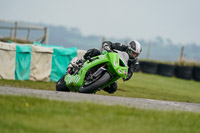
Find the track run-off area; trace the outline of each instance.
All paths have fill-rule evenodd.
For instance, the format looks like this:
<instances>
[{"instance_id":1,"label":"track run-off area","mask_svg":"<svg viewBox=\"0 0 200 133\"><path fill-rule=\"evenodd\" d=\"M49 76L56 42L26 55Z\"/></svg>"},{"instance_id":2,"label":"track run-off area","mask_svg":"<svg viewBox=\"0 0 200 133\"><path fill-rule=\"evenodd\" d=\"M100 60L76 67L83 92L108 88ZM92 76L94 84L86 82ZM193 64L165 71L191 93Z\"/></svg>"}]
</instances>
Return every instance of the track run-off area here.
<instances>
[{"instance_id":1,"label":"track run-off area","mask_svg":"<svg viewBox=\"0 0 200 133\"><path fill-rule=\"evenodd\" d=\"M110 105L118 105L131 107L138 108L147 109L166 110L175 110L191 112L200 112L200 104L196 103L175 102L173 101L156 100L139 98L122 97L116 96L97 95L95 94L84 94L68 92L60 92L56 91L40 90L32 89L18 88L12 87L0 86L0 95L7 95L24 96L28 96L53 100L65 101L76 102L85 102L101 104Z\"/></svg>"}]
</instances>

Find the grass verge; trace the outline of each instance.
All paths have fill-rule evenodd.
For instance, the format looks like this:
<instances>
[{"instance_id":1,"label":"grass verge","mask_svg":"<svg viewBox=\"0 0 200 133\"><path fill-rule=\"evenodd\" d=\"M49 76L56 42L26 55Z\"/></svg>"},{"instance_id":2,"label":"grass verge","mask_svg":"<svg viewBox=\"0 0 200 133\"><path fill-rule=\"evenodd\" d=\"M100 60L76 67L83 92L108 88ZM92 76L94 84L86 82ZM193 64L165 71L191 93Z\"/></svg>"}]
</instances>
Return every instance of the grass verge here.
<instances>
[{"instance_id":1,"label":"grass verge","mask_svg":"<svg viewBox=\"0 0 200 133\"><path fill-rule=\"evenodd\" d=\"M191 80L185 80L176 78L172 78L156 75L141 73L134 73L133 77L128 81L124 82L121 80L118 81L118 90L113 94L109 94L103 91L97 92L97 94L106 95L110 95L128 97L144 98L151 99L167 100L171 101L190 102L196 103L200 103L200 82L195 81ZM19 87L28 88L38 89L49 90L55 90L55 87L56 83L54 82L38 82L30 81L8 80L4 80L0 79L0 85L7 86Z\"/></svg>"},{"instance_id":2,"label":"grass verge","mask_svg":"<svg viewBox=\"0 0 200 133\"><path fill-rule=\"evenodd\" d=\"M51 82L35 81L31 81L27 80L27 81L14 80L10 80L0 79L0 85L3 86L17 87L22 88L30 88L34 89L49 90L55 90L56 84L55 82Z\"/></svg>"},{"instance_id":3,"label":"grass verge","mask_svg":"<svg viewBox=\"0 0 200 133\"><path fill-rule=\"evenodd\" d=\"M94 133L98 133L102 132L107 133L119 133L123 132L130 133L134 132L141 133L154 133L152 132L160 133L186 133L190 132L195 133L199 132L200 128L200 118L199 120L200 114L198 113L185 112L175 111L165 111L145 110L125 107L119 106L108 106L96 104L88 103L76 103L64 102L49 100L28 97L16 96L10 96L0 95L0 131L4 133L11 133L16 132L25 133L29 132L30 133L49 133Z\"/></svg>"},{"instance_id":4,"label":"grass verge","mask_svg":"<svg viewBox=\"0 0 200 133\"><path fill-rule=\"evenodd\" d=\"M118 90L117 92L111 95L119 96L130 97L145 98L150 99L167 100L172 101L189 102L200 103L200 82L198 82L190 80L186 80L175 78L173 76L173 78L156 75L141 73L135 73L131 79L129 81L125 82L121 80L118 81ZM106 94L105 92L101 91L96 94Z\"/></svg>"}]
</instances>

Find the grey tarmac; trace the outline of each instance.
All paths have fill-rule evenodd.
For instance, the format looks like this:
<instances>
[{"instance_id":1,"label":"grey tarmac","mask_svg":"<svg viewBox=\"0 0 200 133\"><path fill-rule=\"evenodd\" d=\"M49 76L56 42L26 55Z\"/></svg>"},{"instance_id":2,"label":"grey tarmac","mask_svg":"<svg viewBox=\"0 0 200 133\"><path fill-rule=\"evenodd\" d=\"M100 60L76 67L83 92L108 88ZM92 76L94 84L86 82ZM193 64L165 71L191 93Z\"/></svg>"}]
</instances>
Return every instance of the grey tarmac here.
<instances>
[{"instance_id":1,"label":"grey tarmac","mask_svg":"<svg viewBox=\"0 0 200 133\"><path fill-rule=\"evenodd\" d=\"M68 92L63 92L44 90L29 89L23 88L18 88L12 87L0 86L0 94L7 95L26 96L48 99L53 100L65 101L76 102L85 102L102 104L111 105L118 105L131 107L138 108L147 109L166 110L175 110L191 112L199 112L200 114L200 104L196 103L177 102L171 101L157 100L138 98L123 97L117 96L100 95L94 94L84 94Z\"/></svg>"}]
</instances>

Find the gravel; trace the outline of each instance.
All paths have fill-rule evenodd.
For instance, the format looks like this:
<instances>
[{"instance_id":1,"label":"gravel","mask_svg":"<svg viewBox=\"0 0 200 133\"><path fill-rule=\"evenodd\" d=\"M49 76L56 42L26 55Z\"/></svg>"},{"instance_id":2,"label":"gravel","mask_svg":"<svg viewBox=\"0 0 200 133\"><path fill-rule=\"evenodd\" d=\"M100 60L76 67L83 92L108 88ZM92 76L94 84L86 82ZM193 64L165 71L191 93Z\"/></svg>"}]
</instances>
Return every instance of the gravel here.
<instances>
[{"instance_id":1,"label":"gravel","mask_svg":"<svg viewBox=\"0 0 200 133\"><path fill-rule=\"evenodd\" d=\"M119 105L131 107L146 109L168 110L175 110L193 112L200 112L200 104L194 103L177 102L171 101L155 100L139 98L133 98L114 96L110 96L91 94L84 94L68 92L62 92L43 90L29 89L0 86L0 94L10 95L25 96L30 96L40 98L63 101L82 102L89 102L101 104L112 105Z\"/></svg>"}]
</instances>

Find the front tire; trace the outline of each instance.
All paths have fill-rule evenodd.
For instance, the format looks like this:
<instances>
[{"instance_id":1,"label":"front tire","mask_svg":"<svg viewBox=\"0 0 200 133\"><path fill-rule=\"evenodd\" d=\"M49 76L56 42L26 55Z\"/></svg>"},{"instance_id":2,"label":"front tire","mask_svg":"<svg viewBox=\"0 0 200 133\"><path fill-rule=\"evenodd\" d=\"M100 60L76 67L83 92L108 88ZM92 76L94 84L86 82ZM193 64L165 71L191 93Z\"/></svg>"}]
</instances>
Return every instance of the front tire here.
<instances>
[{"instance_id":1,"label":"front tire","mask_svg":"<svg viewBox=\"0 0 200 133\"><path fill-rule=\"evenodd\" d=\"M111 77L109 73L107 72L106 72L102 75L104 76L102 76L95 82L88 86L84 86L84 84L79 90L80 93L94 93L96 91L110 80Z\"/></svg>"},{"instance_id":2,"label":"front tire","mask_svg":"<svg viewBox=\"0 0 200 133\"><path fill-rule=\"evenodd\" d=\"M70 91L68 87L67 89L66 82L65 83L64 79L66 75L65 75L59 79L56 83L56 90L59 91L64 91L69 92Z\"/></svg>"}]
</instances>

